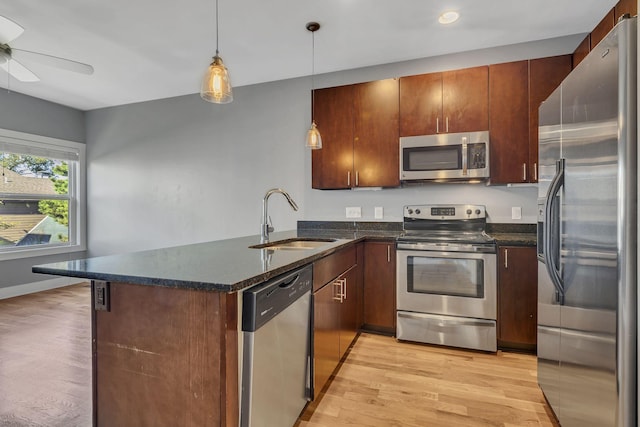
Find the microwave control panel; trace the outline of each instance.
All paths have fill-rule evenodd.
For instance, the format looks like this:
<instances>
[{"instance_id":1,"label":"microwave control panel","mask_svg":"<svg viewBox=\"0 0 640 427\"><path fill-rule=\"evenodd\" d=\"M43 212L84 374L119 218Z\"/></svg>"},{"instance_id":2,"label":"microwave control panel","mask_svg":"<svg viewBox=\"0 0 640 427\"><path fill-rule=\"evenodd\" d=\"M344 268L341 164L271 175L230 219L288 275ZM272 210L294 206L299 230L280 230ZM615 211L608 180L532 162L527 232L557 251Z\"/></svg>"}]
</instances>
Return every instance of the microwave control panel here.
<instances>
[{"instance_id":1,"label":"microwave control panel","mask_svg":"<svg viewBox=\"0 0 640 427\"><path fill-rule=\"evenodd\" d=\"M467 145L468 155L468 169L484 169L486 166L486 153L487 147L485 143L473 143Z\"/></svg>"}]
</instances>

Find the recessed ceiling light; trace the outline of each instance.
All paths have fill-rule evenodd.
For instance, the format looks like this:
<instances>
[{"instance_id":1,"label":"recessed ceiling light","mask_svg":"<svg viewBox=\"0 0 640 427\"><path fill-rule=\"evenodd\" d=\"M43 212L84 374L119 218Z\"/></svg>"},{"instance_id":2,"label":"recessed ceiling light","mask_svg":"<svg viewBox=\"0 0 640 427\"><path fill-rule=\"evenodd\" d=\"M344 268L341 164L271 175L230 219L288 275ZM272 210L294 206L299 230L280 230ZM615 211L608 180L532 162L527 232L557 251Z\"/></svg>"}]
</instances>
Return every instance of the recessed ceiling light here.
<instances>
[{"instance_id":1,"label":"recessed ceiling light","mask_svg":"<svg viewBox=\"0 0 640 427\"><path fill-rule=\"evenodd\" d=\"M458 20L459 16L459 13L455 11L446 11L441 14L438 19L439 23L444 24L450 24Z\"/></svg>"}]
</instances>

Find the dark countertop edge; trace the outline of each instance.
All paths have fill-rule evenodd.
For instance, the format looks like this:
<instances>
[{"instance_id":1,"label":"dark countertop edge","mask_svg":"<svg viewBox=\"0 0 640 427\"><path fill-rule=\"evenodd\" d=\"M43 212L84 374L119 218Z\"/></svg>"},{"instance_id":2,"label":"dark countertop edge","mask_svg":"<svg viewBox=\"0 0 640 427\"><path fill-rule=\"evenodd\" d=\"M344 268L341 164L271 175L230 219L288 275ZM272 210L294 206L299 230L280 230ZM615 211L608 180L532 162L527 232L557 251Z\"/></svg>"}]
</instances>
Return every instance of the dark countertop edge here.
<instances>
[{"instance_id":1,"label":"dark countertop edge","mask_svg":"<svg viewBox=\"0 0 640 427\"><path fill-rule=\"evenodd\" d=\"M284 266L278 267L258 275L251 276L244 280L230 284L224 284L208 282L201 282L157 277L135 276L105 273L83 272L47 267L47 265L32 266L32 272L36 273L80 278L84 279L152 286L210 291L218 291L230 293L236 292L251 286L279 276L332 254L346 247L366 240L383 241L393 241L396 236L392 235L365 235L361 233L351 233L350 237L340 237L345 241L320 252L314 253ZM312 233L317 237L319 233ZM331 233L323 233L326 235Z\"/></svg>"}]
</instances>

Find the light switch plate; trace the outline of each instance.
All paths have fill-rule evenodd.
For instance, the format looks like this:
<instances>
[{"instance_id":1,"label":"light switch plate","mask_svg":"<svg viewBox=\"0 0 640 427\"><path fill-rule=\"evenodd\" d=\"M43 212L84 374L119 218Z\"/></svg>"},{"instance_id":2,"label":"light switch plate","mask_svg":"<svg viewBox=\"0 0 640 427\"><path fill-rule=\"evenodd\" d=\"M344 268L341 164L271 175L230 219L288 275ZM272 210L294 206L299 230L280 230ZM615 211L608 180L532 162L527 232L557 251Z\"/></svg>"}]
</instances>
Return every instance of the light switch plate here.
<instances>
[{"instance_id":1,"label":"light switch plate","mask_svg":"<svg viewBox=\"0 0 640 427\"><path fill-rule=\"evenodd\" d=\"M521 219L522 217L522 208L520 207L512 207L512 219Z\"/></svg>"},{"instance_id":2,"label":"light switch plate","mask_svg":"<svg viewBox=\"0 0 640 427\"><path fill-rule=\"evenodd\" d=\"M361 218L361 207L346 207L346 218Z\"/></svg>"},{"instance_id":3,"label":"light switch plate","mask_svg":"<svg viewBox=\"0 0 640 427\"><path fill-rule=\"evenodd\" d=\"M374 210L374 219L383 219L383 207L375 207Z\"/></svg>"}]
</instances>

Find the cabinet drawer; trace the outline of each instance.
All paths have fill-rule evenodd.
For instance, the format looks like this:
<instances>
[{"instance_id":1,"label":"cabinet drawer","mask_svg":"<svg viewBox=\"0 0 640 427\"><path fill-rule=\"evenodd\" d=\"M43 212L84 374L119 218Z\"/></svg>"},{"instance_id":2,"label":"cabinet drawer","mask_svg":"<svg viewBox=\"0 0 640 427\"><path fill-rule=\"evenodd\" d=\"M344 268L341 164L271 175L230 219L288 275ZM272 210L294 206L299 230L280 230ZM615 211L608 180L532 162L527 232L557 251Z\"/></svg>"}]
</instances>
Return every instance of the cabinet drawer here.
<instances>
[{"instance_id":1,"label":"cabinet drawer","mask_svg":"<svg viewBox=\"0 0 640 427\"><path fill-rule=\"evenodd\" d=\"M340 250L326 257L314 262L313 269L313 291L315 292L326 284L340 275L356 264L356 252L355 245L351 245L348 247Z\"/></svg>"}]
</instances>

